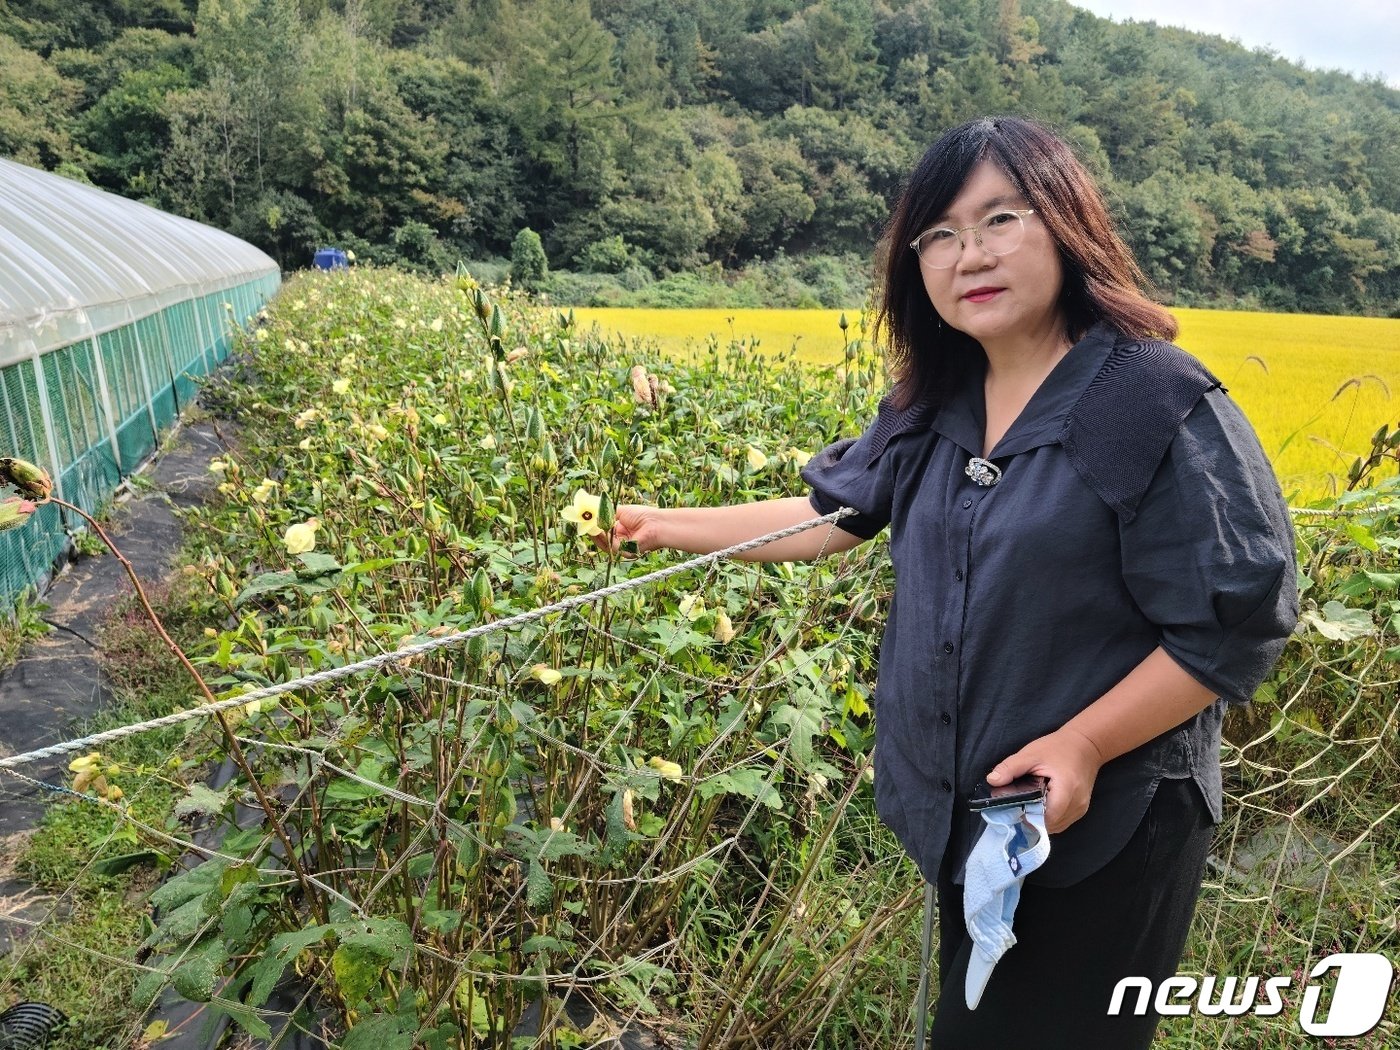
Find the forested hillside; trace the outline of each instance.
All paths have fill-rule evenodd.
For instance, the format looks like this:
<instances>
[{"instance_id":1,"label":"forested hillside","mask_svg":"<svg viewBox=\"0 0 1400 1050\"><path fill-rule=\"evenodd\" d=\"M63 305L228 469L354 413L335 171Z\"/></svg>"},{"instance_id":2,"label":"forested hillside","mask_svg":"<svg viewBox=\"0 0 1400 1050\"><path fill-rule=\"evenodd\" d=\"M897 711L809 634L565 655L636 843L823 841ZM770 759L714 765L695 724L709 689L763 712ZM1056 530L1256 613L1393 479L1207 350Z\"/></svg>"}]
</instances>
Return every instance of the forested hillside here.
<instances>
[{"instance_id":1,"label":"forested hillside","mask_svg":"<svg viewBox=\"0 0 1400 1050\"><path fill-rule=\"evenodd\" d=\"M0 154L62 172L236 232L296 268L319 242L337 242L365 258L431 268L507 254L520 229L538 230L551 268L619 274L620 288L709 263L731 267L777 255L868 256L899 180L931 138L951 123L992 111L1030 114L1062 127L1109 184L1115 205L1150 277L1170 300L1322 312L1400 312L1400 91L1335 73L1315 72L1220 39L1142 24L1116 25L1057 0L490 0L203 0L0 0Z\"/></svg>"}]
</instances>

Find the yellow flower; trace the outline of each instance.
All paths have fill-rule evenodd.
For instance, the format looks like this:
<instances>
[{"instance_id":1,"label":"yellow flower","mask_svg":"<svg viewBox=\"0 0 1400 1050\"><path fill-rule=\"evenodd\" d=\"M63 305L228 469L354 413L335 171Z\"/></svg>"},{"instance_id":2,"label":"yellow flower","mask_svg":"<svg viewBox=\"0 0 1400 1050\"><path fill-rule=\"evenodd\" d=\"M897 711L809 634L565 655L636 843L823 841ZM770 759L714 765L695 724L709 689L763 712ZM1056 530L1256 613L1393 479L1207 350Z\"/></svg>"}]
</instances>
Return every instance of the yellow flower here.
<instances>
[{"instance_id":1,"label":"yellow flower","mask_svg":"<svg viewBox=\"0 0 1400 1050\"><path fill-rule=\"evenodd\" d=\"M366 429L367 436L376 441L382 441L389 436L388 430L382 425L378 423L371 423Z\"/></svg>"},{"instance_id":2,"label":"yellow flower","mask_svg":"<svg viewBox=\"0 0 1400 1050\"><path fill-rule=\"evenodd\" d=\"M102 758L100 752L92 752L70 761L68 768L71 772L80 773L94 770L101 764Z\"/></svg>"},{"instance_id":3,"label":"yellow flower","mask_svg":"<svg viewBox=\"0 0 1400 1050\"><path fill-rule=\"evenodd\" d=\"M705 612L705 604L702 596L695 594L690 594L681 599L678 605L679 612L692 622L698 619Z\"/></svg>"},{"instance_id":4,"label":"yellow flower","mask_svg":"<svg viewBox=\"0 0 1400 1050\"><path fill-rule=\"evenodd\" d=\"M208 464L208 471L215 474L223 474L228 468L228 463L221 459L216 458Z\"/></svg>"},{"instance_id":5,"label":"yellow flower","mask_svg":"<svg viewBox=\"0 0 1400 1050\"><path fill-rule=\"evenodd\" d=\"M648 761L648 766L660 773L662 777L672 780L681 780L683 773L682 767L677 763L658 756L653 756Z\"/></svg>"},{"instance_id":6,"label":"yellow flower","mask_svg":"<svg viewBox=\"0 0 1400 1050\"><path fill-rule=\"evenodd\" d=\"M251 493L251 498L257 502L262 503L267 503L278 483L265 477Z\"/></svg>"},{"instance_id":7,"label":"yellow flower","mask_svg":"<svg viewBox=\"0 0 1400 1050\"><path fill-rule=\"evenodd\" d=\"M313 407L302 412L295 417L293 422L296 429L304 429L319 416L318 410Z\"/></svg>"},{"instance_id":8,"label":"yellow flower","mask_svg":"<svg viewBox=\"0 0 1400 1050\"><path fill-rule=\"evenodd\" d=\"M574 495L572 504L564 509L561 516L567 521L575 525L581 535L590 537L600 535L603 531L597 523L600 511L601 497L580 489Z\"/></svg>"},{"instance_id":9,"label":"yellow flower","mask_svg":"<svg viewBox=\"0 0 1400 1050\"><path fill-rule=\"evenodd\" d=\"M354 262L356 258L354 251L346 248L345 255L348 262Z\"/></svg>"},{"instance_id":10,"label":"yellow flower","mask_svg":"<svg viewBox=\"0 0 1400 1050\"><path fill-rule=\"evenodd\" d=\"M768 462L766 455L758 449L751 445L746 446L746 456L747 462L751 470L758 471L764 468Z\"/></svg>"},{"instance_id":11,"label":"yellow flower","mask_svg":"<svg viewBox=\"0 0 1400 1050\"><path fill-rule=\"evenodd\" d=\"M724 610L719 610L716 616L716 621L713 633L716 640L723 644L729 643L735 637L736 632L731 620Z\"/></svg>"},{"instance_id":12,"label":"yellow flower","mask_svg":"<svg viewBox=\"0 0 1400 1050\"><path fill-rule=\"evenodd\" d=\"M333 393L337 395L343 395L347 393L350 387L350 380L347 378L341 378L334 381L332 385Z\"/></svg>"},{"instance_id":13,"label":"yellow flower","mask_svg":"<svg viewBox=\"0 0 1400 1050\"><path fill-rule=\"evenodd\" d=\"M441 332L443 328L443 321L441 317L437 317L430 323L429 328L434 332Z\"/></svg>"},{"instance_id":14,"label":"yellow flower","mask_svg":"<svg viewBox=\"0 0 1400 1050\"><path fill-rule=\"evenodd\" d=\"M491 450L497 448L497 442L494 434L488 434L479 441L479 447L486 450Z\"/></svg>"},{"instance_id":15,"label":"yellow flower","mask_svg":"<svg viewBox=\"0 0 1400 1050\"><path fill-rule=\"evenodd\" d=\"M289 554L297 554L309 552L314 549L316 541L315 536L320 524L318 518L312 517L301 523L294 524L288 527L284 533L283 542Z\"/></svg>"},{"instance_id":16,"label":"yellow flower","mask_svg":"<svg viewBox=\"0 0 1400 1050\"><path fill-rule=\"evenodd\" d=\"M299 449L306 451L310 450L312 446L312 439L308 437L299 442L298 445Z\"/></svg>"},{"instance_id":17,"label":"yellow flower","mask_svg":"<svg viewBox=\"0 0 1400 1050\"><path fill-rule=\"evenodd\" d=\"M448 419L444 413L436 413L431 420L436 426L444 426L448 424Z\"/></svg>"},{"instance_id":18,"label":"yellow flower","mask_svg":"<svg viewBox=\"0 0 1400 1050\"><path fill-rule=\"evenodd\" d=\"M811 458L811 453L794 448L789 450L788 454L790 459L800 468L805 468L808 464Z\"/></svg>"},{"instance_id":19,"label":"yellow flower","mask_svg":"<svg viewBox=\"0 0 1400 1050\"><path fill-rule=\"evenodd\" d=\"M563 677L561 672L544 664L536 664L530 668L530 675L545 685L553 685L559 682Z\"/></svg>"}]
</instances>

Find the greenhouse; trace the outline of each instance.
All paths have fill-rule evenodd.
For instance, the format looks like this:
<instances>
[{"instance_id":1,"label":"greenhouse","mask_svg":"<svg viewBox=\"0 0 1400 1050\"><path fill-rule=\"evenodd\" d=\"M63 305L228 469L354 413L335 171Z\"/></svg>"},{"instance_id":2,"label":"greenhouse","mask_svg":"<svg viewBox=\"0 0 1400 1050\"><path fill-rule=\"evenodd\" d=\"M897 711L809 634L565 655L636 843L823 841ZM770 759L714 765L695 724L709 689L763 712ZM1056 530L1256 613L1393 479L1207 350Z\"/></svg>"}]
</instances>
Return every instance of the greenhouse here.
<instances>
[{"instance_id":1,"label":"greenhouse","mask_svg":"<svg viewBox=\"0 0 1400 1050\"><path fill-rule=\"evenodd\" d=\"M0 158L0 395L6 409L0 451L43 465L54 478L55 494L95 514L123 479L154 451L162 434L196 395L199 383L228 353L234 327L247 322L280 286L280 271L274 260L235 236L68 179ZM0 534L0 606L9 607L17 594L46 575L70 542L59 509L44 505L29 528Z\"/></svg>"}]
</instances>

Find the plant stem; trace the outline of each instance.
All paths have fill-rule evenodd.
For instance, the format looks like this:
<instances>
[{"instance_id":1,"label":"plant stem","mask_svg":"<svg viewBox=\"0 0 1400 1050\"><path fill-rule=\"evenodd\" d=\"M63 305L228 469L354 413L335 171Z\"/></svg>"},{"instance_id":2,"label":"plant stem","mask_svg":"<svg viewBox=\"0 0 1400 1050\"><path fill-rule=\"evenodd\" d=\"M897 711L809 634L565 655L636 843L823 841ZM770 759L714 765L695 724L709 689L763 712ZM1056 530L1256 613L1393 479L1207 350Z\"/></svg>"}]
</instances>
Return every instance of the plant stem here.
<instances>
[{"instance_id":1,"label":"plant stem","mask_svg":"<svg viewBox=\"0 0 1400 1050\"><path fill-rule=\"evenodd\" d=\"M283 846L288 862L312 905L319 922L326 923L325 905L308 880L285 829L276 814L271 801L253 772L242 749L222 711L214 711L213 715L224 735L230 754L253 790L274 834ZM120 563L131 582L139 602L161 639L192 677L209 704L217 704L217 699L178 643L170 636L152 605L131 563L97 521L82 509L60 498L51 496L47 501L75 513L84 519Z\"/></svg>"}]
</instances>

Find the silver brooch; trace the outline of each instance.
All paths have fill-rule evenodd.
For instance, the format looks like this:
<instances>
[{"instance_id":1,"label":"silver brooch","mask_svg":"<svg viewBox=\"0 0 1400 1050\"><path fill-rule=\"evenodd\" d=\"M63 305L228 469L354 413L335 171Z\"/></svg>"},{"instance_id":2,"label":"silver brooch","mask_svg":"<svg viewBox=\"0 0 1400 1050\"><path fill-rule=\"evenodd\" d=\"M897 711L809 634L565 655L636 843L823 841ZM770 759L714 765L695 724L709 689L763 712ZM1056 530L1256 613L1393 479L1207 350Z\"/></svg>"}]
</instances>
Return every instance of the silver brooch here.
<instances>
[{"instance_id":1,"label":"silver brooch","mask_svg":"<svg viewBox=\"0 0 1400 1050\"><path fill-rule=\"evenodd\" d=\"M1002 478L1002 471L994 463L979 457L972 457L966 465L964 473L974 482L980 486L987 487L993 486Z\"/></svg>"}]
</instances>

